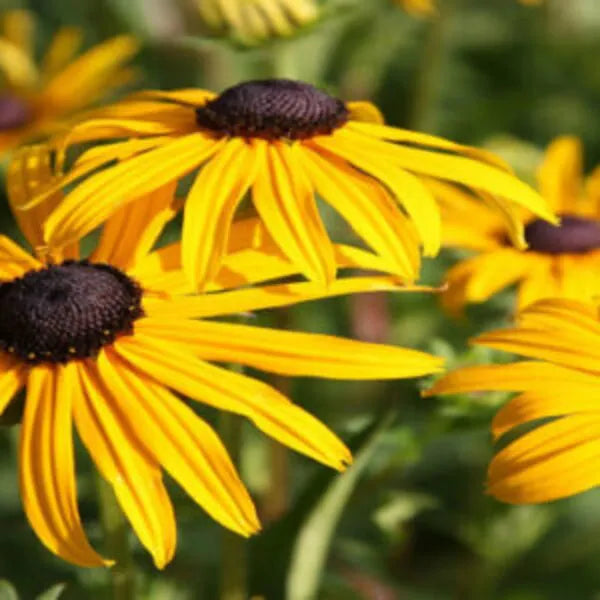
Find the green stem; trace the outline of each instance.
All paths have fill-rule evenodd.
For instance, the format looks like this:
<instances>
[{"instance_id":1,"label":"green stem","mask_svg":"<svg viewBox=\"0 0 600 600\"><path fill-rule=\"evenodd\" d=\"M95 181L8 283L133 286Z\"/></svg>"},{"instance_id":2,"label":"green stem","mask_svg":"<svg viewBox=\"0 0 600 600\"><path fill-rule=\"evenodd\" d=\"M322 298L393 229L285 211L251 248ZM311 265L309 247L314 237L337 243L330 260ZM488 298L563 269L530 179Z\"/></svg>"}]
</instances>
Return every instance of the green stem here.
<instances>
[{"instance_id":1,"label":"green stem","mask_svg":"<svg viewBox=\"0 0 600 600\"><path fill-rule=\"evenodd\" d=\"M443 43L450 7L445 3L441 2L438 9L439 14L430 20L423 45L419 69L417 73L414 88L411 113L409 117L409 126L415 130L434 129L431 123L432 112L439 89L439 83L442 64L443 50Z\"/></svg>"},{"instance_id":2,"label":"green stem","mask_svg":"<svg viewBox=\"0 0 600 600\"><path fill-rule=\"evenodd\" d=\"M97 483L97 490L100 509L100 518L105 540L106 555L115 561L115 565L110 570L112 593L113 600L130 600L136 597L135 592L135 570L128 538L128 524L120 508L110 485L99 475Z\"/></svg>"},{"instance_id":3,"label":"green stem","mask_svg":"<svg viewBox=\"0 0 600 600\"><path fill-rule=\"evenodd\" d=\"M224 529L222 540L221 561L220 600L247 600L248 596L247 589L248 570L247 563L246 543L244 537ZM239 458L241 447L242 420L239 416L224 412L220 418L220 431L221 437L235 464L239 463Z\"/></svg>"}]
</instances>

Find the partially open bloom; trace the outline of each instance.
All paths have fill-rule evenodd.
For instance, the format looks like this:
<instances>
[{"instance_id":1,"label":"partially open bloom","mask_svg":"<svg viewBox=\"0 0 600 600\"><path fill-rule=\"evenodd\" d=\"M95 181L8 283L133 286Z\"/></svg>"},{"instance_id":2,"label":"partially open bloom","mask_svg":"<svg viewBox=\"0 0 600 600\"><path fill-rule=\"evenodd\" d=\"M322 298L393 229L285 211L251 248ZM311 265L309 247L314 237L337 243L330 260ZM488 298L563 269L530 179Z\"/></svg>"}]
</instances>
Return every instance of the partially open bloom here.
<instances>
[{"instance_id":1,"label":"partially open bloom","mask_svg":"<svg viewBox=\"0 0 600 600\"><path fill-rule=\"evenodd\" d=\"M438 190L441 197L444 227L443 234L445 245L474 250L477 254L460 262L449 271L447 277L449 287L442 300L452 312L459 312L466 303L485 301L500 290L515 283L518 283L518 305L522 307L543 297L569 297L582 300L591 299L600 293L600 169L595 170L585 181L582 176L582 152L579 140L571 137L560 137L550 144L538 173L540 191L550 206L561 218L561 224L557 227L537 218L523 216L526 223L524 234L528 247L525 252L516 249L509 241L497 213L482 205L467 194L456 190Z\"/></svg>"},{"instance_id":2,"label":"partially open bloom","mask_svg":"<svg viewBox=\"0 0 600 600\"><path fill-rule=\"evenodd\" d=\"M360 291L400 289L394 277L365 275L340 278L326 290L310 282L288 282L298 271L277 249L256 218L237 222L220 271L204 295L194 295L180 268L179 243L151 251L164 223L173 216L174 183L167 184L113 214L104 226L98 245L87 259L81 259L77 243L57 249L43 245L40 223L58 199L56 194L29 211L20 210L49 176L49 155L43 147L21 149L8 172L9 195L17 220L37 255L33 257L3 235L0 240L0 412L21 388L27 388L20 443L20 485L26 515L43 544L63 558L84 567L107 564L88 544L77 511L71 430L73 423L102 476L111 484L119 503L143 545L151 552L158 568L168 563L175 549L175 522L171 504L162 482L162 466L213 519L246 537L260 529L254 506L217 435L175 393L248 418L269 437L340 471L352 461L345 445L320 422L265 383L206 362L238 363L281 374L353 379L412 377L441 370L441 360L421 352L335 338L207 320L215 317ZM370 253L348 246L334 247L339 266L378 271L382 261ZM250 287L269 280L272 284Z\"/></svg>"},{"instance_id":3,"label":"partially open bloom","mask_svg":"<svg viewBox=\"0 0 600 600\"><path fill-rule=\"evenodd\" d=\"M529 425L529 430L499 451L491 462L488 473L488 489L491 494L503 501L517 504L545 502L579 493L600 484L600 322L597 306L566 299L547 299L531 305L520 314L518 327L483 334L474 343L518 354L534 360L491 366L476 366L459 369L442 378L427 394L448 394L489 390L515 391L520 393L500 410L492 424L492 431L495 439L523 425Z\"/></svg>"},{"instance_id":4,"label":"partially open bloom","mask_svg":"<svg viewBox=\"0 0 600 600\"><path fill-rule=\"evenodd\" d=\"M116 37L94 47L78 57L74 58L81 44L82 32L72 28L62 28L54 36L40 64L36 63L33 50L34 26L31 15L28 11L17 10L0 13L0 158L9 150L30 139L45 136L68 117L73 117L76 112L91 105L127 81L131 73L123 66L137 50L137 43L129 36Z\"/></svg>"},{"instance_id":5,"label":"partially open bloom","mask_svg":"<svg viewBox=\"0 0 600 600\"><path fill-rule=\"evenodd\" d=\"M253 44L274 37L283 37L292 35L297 29L314 21L318 18L319 12L318 5L314 0L194 0L204 23L213 31L239 39L242 43Z\"/></svg>"},{"instance_id":6,"label":"partially open bloom","mask_svg":"<svg viewBox=\"0 0 600 600\"><path fill-rule=\"evenodd\" d=\"M420 176L450 180L494 198L513 230L521 225L513 217L512 205L525 206L543 218L554 218L539 195L508 172L501 161L490 154L431 136L386 126L375 107L362 101L345 103L305 83L286 80L262 80L238 84L219 95L196 89L168 92L145 92L98 112L96 117L78 124L60 143L67 145L82 142L122 139L86 150L57 185L78 184L46 221L45 234L49 243L60 246L91 231L121 207L137 201L141 195L199 169L186 199L182 238L182 267L195 286L201 289L219 270L236 209L249 189L258 214L277 245L308 279L329 285L336 275L335 252L316 205L315 192L331 205L394 273L410 282L416 278L419 266L418 239L427 255L435 255L440 245L440 215L434 196Z\"/></svg>"}]
</instances>

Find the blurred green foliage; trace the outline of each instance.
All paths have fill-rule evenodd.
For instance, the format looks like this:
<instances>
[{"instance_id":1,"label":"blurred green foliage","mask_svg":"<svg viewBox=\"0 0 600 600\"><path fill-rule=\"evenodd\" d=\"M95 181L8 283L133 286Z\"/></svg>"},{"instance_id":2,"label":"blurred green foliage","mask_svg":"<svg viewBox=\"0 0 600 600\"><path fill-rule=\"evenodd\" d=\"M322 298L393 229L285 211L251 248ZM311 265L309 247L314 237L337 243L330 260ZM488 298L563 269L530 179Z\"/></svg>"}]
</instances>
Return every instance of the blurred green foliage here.
<instances>
[{"instance_id":1,"label":"blurred green foliage","mask_svg":"<svg viewBox=\"0 0 600 600\"><path fill-rule=\"evenodd\" d=\"M485 468L493 450L487 427L503 395L421 400L416 382L352 383L297 379L287 383L291 396L337 431L359 451L368 444L368 461L362 462L359 476L328 504L330 513L317 513L331 494L339 493L338 476L304 458L290 455L289 504L285 514L249 544L252 593L270 600L284 599L286 581L304 574L288 570L307 566L297 551L311 552L311 542L296 536L311 525L328 549L324 571L316 573L320 598L331 600L552 600L600 598L600 492L594 491L543 507L508 507L484 495ZM39 46L43 46L57 27L66 24L82 26L89 44L119 32L133 32L143 38L144 48L137 61L141 87L201 86L218 89L246 78L282 75L305 79L349 98L373 98L392 124L423 129L464 142L489 146L505 154L523 176L531 180L539 150L557 134L574 133L584 140L588 168L600 162L600 71L596 65L600 50L600 8L597 0L549 0L542 7L524 7L515 0L439 0L439 20L415 19L387 0L324 0L324 18L290 40L276 40L260 48L248 49L202 34L188 7L173 0L0 0L0 8L30 7L40 19ZM57 583L66 583L61 599L108 598L106 572L73 568L46 552L28 527L20 505L16 472L17 428L0 430L0 577L9 581L22 599L34 598ZM389 341L446 355L450 367L490 359L486 351L467 349L468 336L504 323L511 317L513 296L509 293L470 310L462 321L453 321L442 314L435 296L399 295L374 306L391 315ZM162 573L154 570L148 557L136 546L142 600L211 600L217 597L220 530L175 486L169 487L176 506L180 538L176 558ZM286 318L291 328L353 336L369 314L358 314L352 298L293 307ZM267 443L248 426L245 430L243 475L260 505L270 480ZM101 547L93 470L83 451L78 457L80 507L93 543ZM447 253L425 265L423 281L438 283L456 256ZM257 315L258 323L280 325L281 315ZM314 525L314 518L330 519L332 537ZM14 235L14 225L3 208L2 230ZM13 598L10 584L1 582L0 600ZM333 220L340 238L349 234Z\"/></svg>"}]
</instances>

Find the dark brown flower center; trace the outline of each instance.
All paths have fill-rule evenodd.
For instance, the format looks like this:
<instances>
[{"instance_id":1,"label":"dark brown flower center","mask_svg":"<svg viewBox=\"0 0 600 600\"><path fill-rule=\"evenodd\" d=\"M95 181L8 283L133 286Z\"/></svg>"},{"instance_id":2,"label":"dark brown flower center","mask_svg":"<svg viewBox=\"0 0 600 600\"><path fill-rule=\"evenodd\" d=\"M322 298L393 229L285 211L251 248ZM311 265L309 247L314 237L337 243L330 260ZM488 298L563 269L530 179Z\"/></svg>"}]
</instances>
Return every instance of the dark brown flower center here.
<instances>
[{"instance_id":1,"label":"dark brown flower center","mask_svg":"<svg viewBox=\"0 0 600 600\"><path fill-rule=\"evenodd\" d=\"M561 225L555 226L538 218L531 222L525 227L525 238L529 245L529 249L536 252L552 254L575 253L583 253L600 248L600 222L594 220L572 215L561 215Z\"/></svg>"},{"instance_id":2,"label":"dark brown flower center","mask_svg":"<svg viewBox=\"0 0 600 600\"><path fill-rule=\"evenodd\" d=\"M22 126L29 120L30 114L29 108L25 102L16 96L0 93L0 132L18 128Z\"/></svg>"},{"instance_id":3,"label":"dark brown flower center","mask_svg":"<svg viewBox=\"0 0 600 600\"><path fill-rule=\"evenodd\" d=\"M131 333L134 321L142 315L141 302L142 293L137 283L119 270L107 264L93 264L86 261L66 261L57 265L51 265L37 271L30 271L20 278L0 284L0 348L32 364L43 362L63 363L76 358L86 358L96 355L102 346L111 342L120 334Z\"/></svg>"},{"instance_id":4,"label":"dark brown flower center","mask_svg":"<svg viewBox=\"0 0 600 600\"><path fill-rule=\"evenodd\" d=\"M282 79L271 79L245 82L225 90L222 94L202 107L196 109L196 122L201 127L223 135L251 138L256 137L271 140L282 138L294 140L329 134L348 120L349 113L343 102L305 83Z\"/></svg>"}]
</instances>

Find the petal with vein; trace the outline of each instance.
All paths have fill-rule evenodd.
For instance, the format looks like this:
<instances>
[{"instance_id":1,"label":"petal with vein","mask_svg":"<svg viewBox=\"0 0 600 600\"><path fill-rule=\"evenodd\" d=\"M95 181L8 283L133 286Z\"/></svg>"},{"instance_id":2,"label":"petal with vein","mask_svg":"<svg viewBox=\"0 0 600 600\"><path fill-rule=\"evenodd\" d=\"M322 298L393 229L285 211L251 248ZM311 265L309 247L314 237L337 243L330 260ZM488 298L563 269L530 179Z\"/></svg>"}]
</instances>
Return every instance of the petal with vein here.
<instances>
[{"instance_id":1,"label":"petal with vein","mask_svg":"<svg viewBox=\"0 0 600 600\"><path fill-rule=\"evenodd\" d=\"M326 426L270 386L240 374L220 368L195 358L187 348L174 345L166 346L154 337L137 334L133 337L121 338L114 345L116 352L148 376L193 399L226 411L237 413L247 417L262 431L291 448L338 470L343 470L351 461L350 451Z\"/></svg>"},{"instance_id":2,"label":"petal with vein","mask_svg":"<svg viewBox=\"0 0 600 600\"><path fill-rule=\"evenodd\" d=\"M162 481L162 476L156 460L142 448L132 434L129 423L123 421L115 406L122 400L113 397L103 383L93 363L77 363L81 384L85 392L74 405L74 419L79 435L103 477L110 483L121 507L141 542L152 555L156 566L162 569L171 559L175 550L176 530L172 506Z\"/></svg>"},{"instance_id":3,"label":"petal with vein","mask_svg":"<svg viewBox=\"0 0 600 600\"><path fill-rule=\"evenodd\" d=\"M72 404L77 401L79 386L73 364L66 366L37 366L30 370L20 441L20 488L26 515L39 538L52 552L64 559L81 566L91 567L109 564L91 548L82 527L77 507L72 434Z\"/></svg>"},{"instance_id":4,"label":"petal with vein","mask_svg":"<svg viewBox=\"0 0 600 600\"><path fill-rule=\"evenodd\" d=\"M119 398L119 409L138 440L192 497L200 505L216 520L226 527L246 536L256 532L260 527L252 501L238 475L222 443L212 429L180 400L155 381L135 374L124 361L111 351L107 350L98 358L98 370L114 395Z\"/></svg>"}]
</instances>

